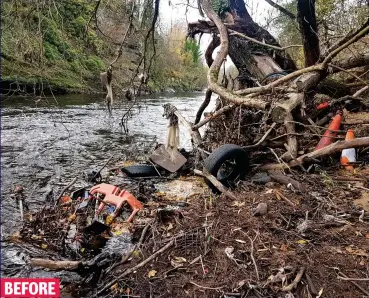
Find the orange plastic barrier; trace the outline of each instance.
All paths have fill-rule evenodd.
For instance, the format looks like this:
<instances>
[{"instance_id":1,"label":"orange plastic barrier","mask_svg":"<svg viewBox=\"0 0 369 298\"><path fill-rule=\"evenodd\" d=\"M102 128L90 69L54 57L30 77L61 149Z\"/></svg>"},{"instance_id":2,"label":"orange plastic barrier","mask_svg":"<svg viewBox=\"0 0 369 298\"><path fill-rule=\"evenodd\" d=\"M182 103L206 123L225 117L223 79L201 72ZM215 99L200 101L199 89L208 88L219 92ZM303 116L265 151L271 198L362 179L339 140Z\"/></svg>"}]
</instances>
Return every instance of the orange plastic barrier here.
<instances>
[{"instance_id":1,"label":"orange plastic barrier","mask_svg":"<svg viewBox=\"0 0 369 298\"><path fill-rule=\"evenodd\" d=\"M353 171L354 171L354 167L351 165L349 164L356 161L356 153L355 148L353 148L343 149L340 162L344 166L346 170ZM349 129L346 134L346 136L345 140L347 141L354 140L355 138L354 131L351 129Z\"/></svg>"},{"instance_id":2,"label":"orange plastic barrier","mask_svg":"<svg viewBox=\"0 0 369 298\"><path fill-rule=\"evenodd\" d=\"M323 148L332 143L334 136L335 138L337 134L337 130L339 130L341 124L342 116L339 114L337 114L333 119L330 124L327 130L324 134L324 135L319 142L315 149L316 150L322 149Z\"/></svg>"}]
</instances>

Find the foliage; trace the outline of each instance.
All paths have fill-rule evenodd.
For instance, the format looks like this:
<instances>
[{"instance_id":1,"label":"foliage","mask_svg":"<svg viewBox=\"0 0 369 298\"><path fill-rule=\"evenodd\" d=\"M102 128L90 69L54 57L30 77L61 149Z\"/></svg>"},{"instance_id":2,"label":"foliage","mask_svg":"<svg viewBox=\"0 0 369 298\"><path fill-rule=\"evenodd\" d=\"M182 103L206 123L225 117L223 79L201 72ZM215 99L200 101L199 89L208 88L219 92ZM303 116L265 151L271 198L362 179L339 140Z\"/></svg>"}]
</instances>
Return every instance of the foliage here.
<instances>
[{"instance_id":1,"label":"foliage","mask_svg":"<svg viewBox=\"0 0 369 298\"><path fill-rule=\"evenodd\" d=\"M128 17L132 9L132 4L118 0L102 1L97 16L98 29L96 25L94 15L95 1L85 0L44 1L40 0L11 0L2 2L2 23L3 33L1 37L2 69L2 76L4 80L12 80L25 83L40 82L48 82L54 86L83 92L87 90L92 91L101 89L99 73L106 70L108 65L116 56L117 49L127 28ZM200 61L201 52L196 42L192 41L184 42L186 36L182 36L180 53L168 49L164 44L168 44L167 37L160 33L156 47L158 56L154 61L156 69L150 77L152 85L156 86L156 82L160 82L160 88L176 85L184 85L187 89L198 84L193 75L194 70L202 68ZM153 1L146 0L134 9L134 28L141 29L130 33L126 41L128 46L124 51L122 56L114 66L116 75L113 82L120 89L127 87L141 57L142 42L145 31L151 25L153 13ZM180 55L179 66L167 64L166 68L162 68L163 62L168 55ZM164 76L172 74L171 70L175 73L182 73L180 80L175 76L174 82ZM148 50L149 57L153 50L151 45ZM154 33L159 36L159 30Z\"/></svg>"},{"instance_id":2,"label":"foliage","mask_svg":"<svg viewBox=\"0 0 369 298\"><path fill-rule=\"evenodd\" d=\"M200 45L194 40L186 40L185 24L178 24L172 28L168 36L158 39L157 44L157 57L153 64L152 71L152 78L151 87L155 90L162 90L169 87L178 90L190 90L202 88L206 85L206 71L201 56Z\"/></svg>"}]
</instances>

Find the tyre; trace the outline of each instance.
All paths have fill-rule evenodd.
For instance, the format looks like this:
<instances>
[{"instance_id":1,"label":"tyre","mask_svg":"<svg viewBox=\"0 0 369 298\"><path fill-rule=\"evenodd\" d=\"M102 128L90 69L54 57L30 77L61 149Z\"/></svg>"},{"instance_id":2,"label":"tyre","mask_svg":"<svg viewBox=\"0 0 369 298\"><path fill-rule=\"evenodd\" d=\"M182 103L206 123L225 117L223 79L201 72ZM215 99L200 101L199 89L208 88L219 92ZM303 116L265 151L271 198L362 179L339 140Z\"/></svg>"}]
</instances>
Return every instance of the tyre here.
<instances>
[{"instance_id":1,"label":"tyre","mask_svg":"<svg viewBox=\"0 0 369 298\"><path fill-rule=\"evenodd\" d=\"M231 144L226 144L221 146L214 151L205 159L204 163L204 167L224 185L227 187L231 187L234 185L234 181L239 178L240 179L244 178L249 169L249 160L247 152L241 147L237 145ZM206 184L215 192L220 193L211 183L211 182L205 179Z\"/></svg>"},{"instance_id":2,"label":"tyre","mask_svg":"<svg viewBox=\"0 0 369 298\"><path fill-rule=\"evenodd\" d=\"M132 166L128 166L121 168L121 171L127 175L129 177L143 177L160 176L153 165L134 165Z\"/></svg>"}]
</instances>

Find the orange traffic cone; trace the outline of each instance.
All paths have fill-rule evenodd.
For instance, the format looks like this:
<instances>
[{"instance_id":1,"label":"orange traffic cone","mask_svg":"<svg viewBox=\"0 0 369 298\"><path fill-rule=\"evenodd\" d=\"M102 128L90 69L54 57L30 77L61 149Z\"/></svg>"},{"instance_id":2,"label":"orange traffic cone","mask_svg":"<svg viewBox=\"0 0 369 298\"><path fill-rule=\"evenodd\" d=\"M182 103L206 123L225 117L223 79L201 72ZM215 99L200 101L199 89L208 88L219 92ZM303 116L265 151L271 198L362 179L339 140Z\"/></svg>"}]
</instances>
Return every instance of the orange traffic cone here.
<instances>
[{"instance_id":1,"label":"orange traffic cone","mask_svg":"<svg viewBox=\"0 0 369 298\"><path fill-rule=\"evenodd\" d=\"M337 114L333 119L330 124L327 130L319 142L315 149L315 151L323 148L332 143L333 139L337 134L337 130L339 130L341 124L342 116L339 114Z\"/></svg>"},{"instance_id":2,"label":"orange traffic cone","mask_svg":"<svg viewBox=\"0 0 369 298\"><path fill-rule=\"evenodd\" d=\"M346 170L353 171L354 171L354 167L349 163L352 163L356 161L356 153L355 148L347 148L349 149L344 149L342 152L341 159L340 161L342 166L344 166ZM348 141L355 139L354 132L352 129L349 129L346 134L346 136L345 140Z\"/></svg>"}]
</instances>

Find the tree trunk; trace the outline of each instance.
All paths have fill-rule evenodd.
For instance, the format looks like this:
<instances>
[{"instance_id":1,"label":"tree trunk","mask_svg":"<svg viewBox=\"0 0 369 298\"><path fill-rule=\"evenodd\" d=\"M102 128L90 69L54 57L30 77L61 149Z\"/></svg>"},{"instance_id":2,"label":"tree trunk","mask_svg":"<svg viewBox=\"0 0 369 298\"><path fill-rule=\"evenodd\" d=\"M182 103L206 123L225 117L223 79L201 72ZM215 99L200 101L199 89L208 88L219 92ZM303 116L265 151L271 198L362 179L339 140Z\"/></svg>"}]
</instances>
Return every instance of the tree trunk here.
<instances>
[{"instance_id":1,"label":"tree trunk","mask_svg":"<svg viewBox=\"0 0 369 298\"><path fill-rule=\"evenodd\" d=\"M320 54L318 30L315 13L315 0L298 0L297 9L298 7L298 19L303 41L305 61L305 67L313 65L318 61Z\"/></svg>"}]
</instances>

